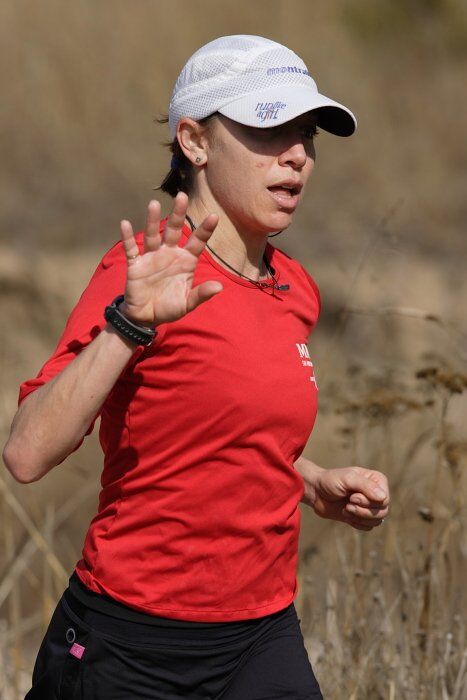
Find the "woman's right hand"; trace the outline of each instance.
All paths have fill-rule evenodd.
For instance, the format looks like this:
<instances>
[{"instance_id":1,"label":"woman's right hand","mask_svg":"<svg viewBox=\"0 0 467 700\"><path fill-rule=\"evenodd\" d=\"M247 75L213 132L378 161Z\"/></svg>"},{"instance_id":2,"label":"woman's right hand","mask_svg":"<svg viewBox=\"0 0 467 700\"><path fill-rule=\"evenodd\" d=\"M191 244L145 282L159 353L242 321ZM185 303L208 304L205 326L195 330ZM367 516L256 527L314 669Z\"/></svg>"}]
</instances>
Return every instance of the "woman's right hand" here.
<instances>
[{"instance_id":1,"label":"woman's right hand","mask_svg":"<svg viewBox=\"0 0 467 700\"><path fill-rule=\"evenodd\" d=\"M162 323L174 321L182 317L221 291L223 287L219 281L206 281L192 288L194 273L200 255L218 223L218 215L212 214L208 215L190 236L184 247L178 245L188 206L188 196L180 191L175 198L172 210L167 220L162 236L159 232L161 209L158 200L151 200L148 206L147 220L144 235L144 251L141 255L130 222L126 220L121 221L121 231L122 241L127 260L127 279L124 294L125 300L119 307L120 311L137 325L153 327Z\"/></svg>"}]
</instances>

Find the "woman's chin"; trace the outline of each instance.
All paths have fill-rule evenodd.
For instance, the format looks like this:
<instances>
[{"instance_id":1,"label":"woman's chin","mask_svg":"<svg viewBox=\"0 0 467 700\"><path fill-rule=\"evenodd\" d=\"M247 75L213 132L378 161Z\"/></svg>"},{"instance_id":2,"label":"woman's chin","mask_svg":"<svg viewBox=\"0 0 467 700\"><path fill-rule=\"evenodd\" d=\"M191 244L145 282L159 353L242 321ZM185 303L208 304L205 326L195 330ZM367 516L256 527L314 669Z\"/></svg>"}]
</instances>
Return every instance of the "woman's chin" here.
<instances>
[{"instance_id":1,"label":"woman's chin","mask_svg":"<svg viewBox=\"0 0 467 700\"><path fill-rule=\"evenodd\" d=\"M263 212L258 215L253 217L249 217L243 221L243 226L249 231L264 234L269 234L284 230L292 223L294 213L279 211L265 213Z\"/></svg>"},{"instance_id":2,"label":"woman's chin","mask_svg":"<svg viewBox=\"0 0 467 700\"><path fill-rule=\"evenodd\" d=\"M293 219L293 213L285 212L275 212L272 216L268 217L267 228L269 232L274 232L283 230L287 228L292 223Z\"/></svg>"}]
</instances>

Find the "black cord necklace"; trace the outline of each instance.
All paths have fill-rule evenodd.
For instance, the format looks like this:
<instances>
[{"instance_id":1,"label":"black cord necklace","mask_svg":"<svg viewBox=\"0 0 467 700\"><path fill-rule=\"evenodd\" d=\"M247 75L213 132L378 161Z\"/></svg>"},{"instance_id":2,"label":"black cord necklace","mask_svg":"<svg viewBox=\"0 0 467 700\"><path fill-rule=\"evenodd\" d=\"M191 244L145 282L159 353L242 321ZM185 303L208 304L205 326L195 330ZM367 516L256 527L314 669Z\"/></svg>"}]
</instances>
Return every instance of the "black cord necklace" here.
<instances>
[{"instance_id":1,"label":"black cord necklace","mask_svg":"<svg viewBox=\"0 0 467 700\"><path fill-rule=\"evenodd\" d=\"M265 265L267 272L272 278L273 282L263 282L249 278L233 268L230 264L225 261L206 243L206 247L222 262L233 271L237 274L253 283L254 284L262 288L266 287L275 289L274 288L278 286L277 280L274 276L274 269L270 267L264 252L263 257L263 261ZM186 214L185 217L189 223L192 233L197 227L191 218Z\"/></svg>"}]
</instances>

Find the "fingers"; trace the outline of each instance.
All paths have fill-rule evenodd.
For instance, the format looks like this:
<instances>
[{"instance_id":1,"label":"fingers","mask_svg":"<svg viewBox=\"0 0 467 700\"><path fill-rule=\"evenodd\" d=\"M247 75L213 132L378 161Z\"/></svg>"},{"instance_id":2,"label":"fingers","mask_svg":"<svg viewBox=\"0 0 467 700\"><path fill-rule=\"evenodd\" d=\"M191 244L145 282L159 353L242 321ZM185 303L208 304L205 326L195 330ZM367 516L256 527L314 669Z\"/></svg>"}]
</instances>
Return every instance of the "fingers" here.
<instances>
[{"instance_id":1,"label":"fingers","mask_svg":"<svg viewBox=\"0 0 467 700\"><path fill-rule=\"evenodd\" d=\"M161 206L157 200L151 200L148 206L144 239L144 252L158 250L162 243L169 246L174 246L178 244L185 221L188 205L188 196L183 192L178 192L174 200L171 212L167 218L164 230L161 237L160 230ZM218 223L219 217L215 214L209 214L191 234L184 248L198 258Z\"/></svg>"},{"instance_id":2,"label":"fingers","mask_svg":"<svg viewBox=\"0 0 467 700\"><path fill-rule=\"evenodd\" d=\"M345 522L354 527L356 527L360 530L371 530L382 523L387 514L384 510L376 513L372 512L375 509L365 509L347 504L342 510L342 514ZM352 508L357 508L357 510L352 510Z\"/></svg>"},{"instance_id":3,"label":"fingers","mask_svg":"<svg viewBox=\"0 0 467 700\"><path fill-rule=\"evenodd\" d=\"M131 223L127 220L122 220L120 223L122 243L127 260L128 264L132 265L137 259L139 255L139 249L134 237L134 235Z\"/></svg>"},{"instance_id":4,"label":"fingers","mask_svg":"<svg viewBox=\"0 0 467 700\"><path fill-rule=\"evenodd\" d=\"M216 214L209 214L202 222L191 235L187 241L184 248L194 255L198 257L204 249L207 242L218 224L219 218Z\"/></svg>"},{"instance_id":5,"label":"fingers","mask_svg":"<svg viewBox=\"0 0 467 700\"><path fill-rule=\"evenodd\" d=\"M367 470L359 468L359 472L356 481L361 488L350 495L349 500L343 510L343 515L349 519L349 524L360 529L371 529L380 525L389 512L389 491L387 479L383 473L373 470Z\"/></svg>"},{"instance_id":6,"label":"fingers","mask_svg":"<svg viewBox=\"0 0 467 700\"><path fill-rule=\"evenodd\" d=\"M350 520L345 521L354 528L360 530L365 531L369 531L374 528L372 526L364 525L358 522Z\"/></svg>"},{"instance_id":7,"label":"fingers","mask_svg":"<svg viewBox=\"0 0 467 700\"><path fill-rule=\"evenodd\" d=\"M389 503L380 502L376 502L367 498L364 494L359 492L355 492L350 495L349 499L349 503L358 506L365 508L370 508L376 511L381 511L385 510L387 512L389 508Z\"/></svg>"},{"instance_id":8,"label":"fingers","mask_svg":"<svg viewBox=\"0 0 467 700\"><path fill-rule=\"evenodd\" d=\"M388 514L389 508L385 506L371 504L367 507L356 505L353 503L347 503L342 510L342 514L347 522L354 526L358 525L360 529L366 529L368 530L380 525Z\"/></svg>"},{"instance_id":9,"label":"fingers","mask_svg":"<svg viewBox=\"0 0 467 700\"><path fill-rule=\"evenodd\" d=\"M354 515L360 518L372 520L377 519L381 519L387 517L389 512L389 507L375 506L364 507L348 503L342 510L348 514Z\"/></svg>"},{"instance_id":10,"label":"fingers","mask_svg":"<svg viewBox=\"0 0 467 700\"><path fill-rule=\"evenodd\" d=\"M162 235L162 240L165 245L170 246L176 246L180 238L186 215L188 203L188 196L183 192L178 192L174 200L172 210L167 219L166 225Z\"/></svg>"},{"instance_id":11,"label":"fingers","mask_svg":"<svg viewBox=\"0 0 467 700\"><path fill-rule=\"evenodd\" d=\"M161 244L160 230L160 226L161 204L156 200L151 200L149 203L147 212L146 225L144 236L144 252L146 252L158 250Z\"/></svg>"},{"instance_id":12,"label":"fingers","mask_svg":"<svg viewBox=\"0 0 467 700\"><path fill-rule=\"evenodd\" d=\"M354 528L363 531L369 531L373 529L377 524L373 525L365 525L355 521L347 521L349 525L350 525ZM382 523L377 523L380 524Z\"/></svg>"},{"instance_id":13,"label":"fingers","mask_svg":"<svg viewBox=\"0 0 467 700\"><path fill-rule=\"evenodd\" d=\"M348 491L357 492L375 505L387 506L389 503L389 489L386 477L380 472L375 471L358 467L350 467L347 471L343 480Z\"/></svg>"}]
</instances>

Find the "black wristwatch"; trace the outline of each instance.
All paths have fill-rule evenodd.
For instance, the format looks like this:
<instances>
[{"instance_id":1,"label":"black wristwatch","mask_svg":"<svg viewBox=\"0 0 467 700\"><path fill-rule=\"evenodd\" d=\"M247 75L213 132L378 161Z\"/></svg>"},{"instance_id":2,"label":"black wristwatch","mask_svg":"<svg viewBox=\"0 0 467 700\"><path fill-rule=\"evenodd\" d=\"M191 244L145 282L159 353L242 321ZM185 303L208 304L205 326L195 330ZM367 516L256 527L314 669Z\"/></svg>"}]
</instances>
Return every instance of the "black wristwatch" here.
<instances>
[{"instance_id":1,"label":"black wristwatch","mask_svg":"<svg viewBox=\"0 0 467 700\"><path fill-rule=\"evenodd\" d=\"M157 334L157 330L138 326L132 322L119 311L118 307L124 300L124 295L119 295L114 299L110 305L105 308L104 316L105 320L111 324L120 335L133 342L138 345L149 346L153 341Z\"/></svg>"}]
</instances>

